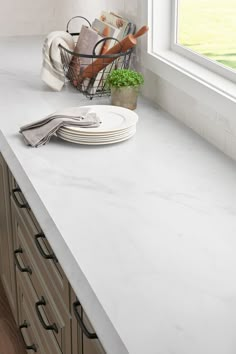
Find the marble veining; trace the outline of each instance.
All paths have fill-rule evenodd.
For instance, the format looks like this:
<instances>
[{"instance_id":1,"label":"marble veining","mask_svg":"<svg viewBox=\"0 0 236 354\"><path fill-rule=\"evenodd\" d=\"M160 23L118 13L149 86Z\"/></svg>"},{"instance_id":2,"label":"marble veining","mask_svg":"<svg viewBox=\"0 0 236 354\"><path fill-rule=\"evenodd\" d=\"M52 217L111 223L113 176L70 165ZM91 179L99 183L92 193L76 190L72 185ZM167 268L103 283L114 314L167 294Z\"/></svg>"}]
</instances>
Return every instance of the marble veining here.
<instances>
[{"instance_id":1,"label":"marble veining","mask_svg":"<svg viewBox=\"0 0 236 354\"><path fill-rule=\"evenodd\" d=\"M236 354L236 281L236 218L236 166L234 162L165 112L140 97L137 111L139 118L136 135L126 142L102 147L81 146L54 139L46 146L36 149L25 146L18 132L20 126L67 106L110 103L108 99L95 99L91 102L68 85L60 93L52 92L41 83L39 79L42 38L0 39L0 102L0 149L19 184L90 319L108 354ZM26 68L23 64L26 57L31 60Z\"/></svg>"}]
</instances>

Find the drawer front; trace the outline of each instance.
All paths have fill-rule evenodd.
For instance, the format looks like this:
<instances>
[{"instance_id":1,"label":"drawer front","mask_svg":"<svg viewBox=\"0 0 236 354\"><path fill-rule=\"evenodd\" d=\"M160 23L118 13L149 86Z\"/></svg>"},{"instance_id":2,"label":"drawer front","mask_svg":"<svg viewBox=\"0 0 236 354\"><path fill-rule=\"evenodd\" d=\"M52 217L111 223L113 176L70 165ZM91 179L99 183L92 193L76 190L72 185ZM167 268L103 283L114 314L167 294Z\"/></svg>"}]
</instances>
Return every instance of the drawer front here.
<instances>
[{"instance_id":1,"label":"drawer front","mask_svg":"<svg viewBox=\"0 0 236 354\"><path fill-rule=\"evenodd\" d=\"M35 322L31 312L30 309L28 302L25 295L22 290L22 288L18 283L17 289L19 306L18 306L19 328L22 335L25 346L26 352L29 353L42 353L41 350L42 346L40 338L35 326Z\"/></svg>"},{"instance_id":2,"label":"drawer front","mask_svg":"<svg viewBox=\"0 0 236 354\"><path fill-rule=\"evenodd\" d=\"M20 225L24 235L25 241L28 246L32 258L43 275L44 281L47 286L50 290L55 301L59 307L64 306L65 310L69 305L69 286L68 281L57 260L46 238L43 234L42 231L37 228L28 213L26 213L23 215L21 210L16 204L12 198L11 199L12 209L17 220L16 231L18 226ZM52 284L52 278L53 280L53 287Z\"/></svg>"},{"instance_id":3,"label":"drawer front","mask_svg":"<svg viewBox=\"0 0 236 354\"><path fill-rule=\"evenodd\" d=\"M22 282L26 276L32 285L37 295L37 299L35 303L35 309L37 306L37 311L38 317L41 322L42 330L47 331L48 326L51 325L55 327L51 330L52 334L56 340L60 349L65 353L69 352L71 347L70 338L70 326L71 316L68 309L55 294L54 283L54 278L48 274L50 278L50 289L45 282L45 271L36 261L32 253L32 243L27 242L30 235L28 235L28 230L17 210L13 208L14 217L13 220L13 226L16 236L16 248L14 252L15 262L17 266L17 273L18 277ZM46 317L44 321L42 314L46 313ZM69 300L69 292L68 297L67 303Z\"/></svg>"},{"instance_id":4,"label":"drawer front","mask_svg":"<svg viewBox=\"0 0 236 354\"><path fill-rule=\"evenodd\" d=\"M77 299L75 294L72 289L73 288L70 288L71 296L70 310L72 314L72 354L82 354L82 333L81 329L78 324L78 322L73 312L73 304ZM80 316L81 314L81 308L76 309L79 313Z\"/></svg>"},{"instance_id":5,"label":"drawer front","mask_svg":"<svg viewBox=\"0 0 236 354\"><path fill-rule=\"evenodd\" d=\"M11 309L17 323L17 306L16 297L15 276L15 272L14 263L12 255L13 249L13 240L11 223L10 206L9 186L8 175L8 168L0 152L0 275Z\"/></svg>"},{"instance_id":6,"label":"drawer front","mask_svg":"<svg viewBox=\"0 0 236 354\"><path fill-rule=\"evenodd\" d=\"M28 214L34 223L37 224L37 221L33 214L31 209L21 190L13 176L9 170L9 181L10 195L11 195L14 202L20 210L23 215Z\"/></svg>"},{"instance_id":7,"label":"drawer front","mask_svg":"<svg viewBox=\"0 0 236 354\"><path fill-rule=\"evenodd\" d=\"M67 297L68 291L68 287L64 289L64 284L67 283L67 279L57 259L41 229L29 205L20 189L12 175L10 177L11 203L17 208L28 228L31 233L32 231L31 239L32 237L34 241L34 245L37 249L37 256L39 256L48 269L52 272L55 278L55 287L57 287L58 292L63 296L65 290Z\"/></svg>"},{"instance_id":8,"label":"drawer front","mask_svg":"<svg viewBox=\"0 0 236 354\"><path fill-rule=\"evenodd\" d=\"M34 353L34 352L42 354L62 354L57 342L54 337L50 330L46 332L42 330L41 325L36 310L35 305L37 302L37 296L35 292L30 283L30 281L26 275L20 277L18 284L18 287L20 296L19 300L20 306L19 317L21 320L21 324L20 329L23 336L25 342L27 346L31 346L31 348L28 348L27 353ZM46 319L46 314L43 309L41 314L44 319Z\"/></svg>"},{"instance_id":9,"label":"drawer front","mask_svg":"<svg viewBox=\"0 0 236 354\"><path fill-rule=\"evenodd\" d=\"M73 313L72 318L72 331L73 345L73 349L72 353L75 354L106 354L87 316L85 312L81 306L74 292L71 287L71 312Z\"/></svg>"},{"instance_id":10,"label":"drawer front","mask_svg":"<svg viewBox=\"0 0 236 354\"><path fill-rule=\"evenodd\" d=\"M88 338L83 332L82 343L83 341L83 354L106 354L99 340L97 339L92 339ZM86 328L87 328L90 333L94 333L94 330L86 314L82 308L82 318Z\"/></svg>"}]
</instances>

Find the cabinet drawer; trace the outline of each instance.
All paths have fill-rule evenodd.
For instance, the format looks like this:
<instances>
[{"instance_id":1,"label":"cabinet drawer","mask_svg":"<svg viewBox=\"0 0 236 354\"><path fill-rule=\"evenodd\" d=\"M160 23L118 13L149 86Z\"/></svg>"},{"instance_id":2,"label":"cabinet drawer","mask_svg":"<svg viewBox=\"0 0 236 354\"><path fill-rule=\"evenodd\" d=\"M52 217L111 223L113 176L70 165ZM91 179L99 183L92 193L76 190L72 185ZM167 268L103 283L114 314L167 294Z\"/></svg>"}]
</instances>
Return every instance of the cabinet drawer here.
<instances>
[{"instance_id":1,"label":"cabinet drawer","mask_svg":"<svg viewBox=\"0 0 236 354\"><path fill-rule=\"evenodd\" d=\"M88 338L83 332L82 343L83 341L83 354L106 354L99 340L100 339L92 339ZM83 322L89 333L94 333L94 330L86 314L82 308L81 313L82 311L81 315Z\"/></svg>"},{"instance_id":2,"label":"cabinet drawer","mask_svg":"<svg viewBox=\"0 0 236 354\"><path fill-rule=\"evenodd\" d=\"M54 283L54 279L52 275L48 274L50 281L50 287L46 284L45 279L46 270L43 269L34 257L32 250L32 245L29 241L28 230L16 208L13 205L13 226L16 236L16 248L14 252L15 262L18 269L17 275L19 280L23 281L26 276L29 279L37 295L37 312L41 320L41 324L42 326L49 323L54 324L54 328L52 331L53 335L57 341L58 345L64 353L69 352L71 345L69 340L70 336L70 324L71 316L68 307L66 307L66 303L62 303L60 296L55 293ZM45 323L42 319L41 312L46 313L46 318ZM69 293L68 291L67 304L69 300Z\"/></svg>"},{"instance_id":3,"label":"cabinet drawer","mask_svg":"<svg viewBox=\"0 0 236 354\"><path fill-rule=\"evenodd\" d=\"M18 211L27 227L31 235L31 239L34 244L34 251L36 251L36 255L39 259L44 265L54 278L54 285L58 292L63 297L65 291L67 298L68 296L68 286L65 286L67 282L67 279L51 247L35 217L28 203L11 173L9 178L10 182L11 196L11 202L15 207ZM63 303L65 300L63 298Z\"/></svg>"},{"instance_id":4,"label":"cabinet drawer","mask_svg":"<svg viewBox=\"0 0 236 354\"><path fill-rule=\"evenodd\" d=\"M13 258L12 256L14 239L13 239L11 223L10 206L9 186L8 173L8 168L0 152L0 275L11 309L17 323L17 305L16 298L15 275L15 271Z\"/></svg>"},{"instance_id":5,"label":"cabinet drawer","mask_svg":"<svg viewBox=\"0 0 236 354\"><path fill-rule=\"evenodd\" d=\"M34 353L34 352L42 354L62 354L57 342L53 335L52 331L49 330L45 332L43 330L37 313L35 304L37 304L38 298L35 292L30 283L30 281L27 276L22 276L18 283L19 305L20 303L19 312L19 317L21 321L21 327L20 329L23 336L25 342L27 346L31 346L31 348L28 348L27 353ZM47 320L47 316L43 309L40 309L42 318L46 321Z\"/></svg>"},{"instance_id":6,"label":"cabinet drawer","mask_svg":"<svg viewBox=\"0 0 236 354\"><path fill-rule=\"evenodd\" d=\"M83 353L84 354L106 354L87 316L85 312L79 302L74 292L71 287L71 312L73 313L72 318L72 337L73 341L72 346L72 353L75 354Z\"/></svg>"},{"instance_id":7,"label":"cabinet drawer","mask_svg":"<svg viewBox=\"0 0 236 354\"><path fill-rule=\"evenodd\" d=\"M10 171L9 172L9 182L10 194L16 206L19 208L22 215L28 214L30 217L32 221L36 226L37 228L37 221L29 205L20 188Z\"/></svg>"},{"instance_id":8,"label":"cabinet drawer","mask_svg":"<svg viewBox=\"0 0 236 354\"><path fill-rule=\"evenodd\" d=\"M19 328L22 335L25 346L26 351L30 353L39 353L43 354L41 351L42 346L38 331L36 330L34 317L30 310L31 309L28 302L27 297L22 291L22 287L18 284L17 288L18 298L18 306Z\"/></svg>"},{"instance_id":9,"label":"cabinet drawer","mask_svg":"<svg viewBox=\"0 0 236 354\"><path fill-rule=\"evenodd\" d=\"M54 300L59 307L64 306L64 308L68 308L69 304L69 286L68 281L57 260L46 238L40 230L36 227L31 218L28 214L22 215L22 211L18 208L13 199L11 197L12 211L14 214L13 226L15 229L15 233L17 234L19 226L22 231L24 238L29 250L31 257L34 261L37 267L43 275L43 279L46 285L50 291ZM51 283L53 278L53 284Z\"/></svg>"}]
</instances>

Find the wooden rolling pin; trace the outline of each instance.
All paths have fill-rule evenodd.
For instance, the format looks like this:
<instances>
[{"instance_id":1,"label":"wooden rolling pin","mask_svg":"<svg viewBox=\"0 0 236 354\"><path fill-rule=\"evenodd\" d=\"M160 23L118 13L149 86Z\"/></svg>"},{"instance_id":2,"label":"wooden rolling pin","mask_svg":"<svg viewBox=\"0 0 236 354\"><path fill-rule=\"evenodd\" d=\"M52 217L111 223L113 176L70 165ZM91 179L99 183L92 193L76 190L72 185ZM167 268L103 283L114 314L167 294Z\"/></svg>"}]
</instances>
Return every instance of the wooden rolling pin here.
<instances>
[{"instance_id":1,"label":"wooden rolling pin","mask_svg":"<svg viewBox=\"0 0 236 354\"><path fill-rule=\"evenodd\" d=\"M137 38L141 36L147 32L149 28L147 27L149 26L143 26L142 28L137 31L134 35L130 34L123 39L120 43L118 43L108 50L105 55L116 54L120 53L121 52L125 52L136 45L137 43ZM86 67L83 72L81 76L82 80L84 78L91 78L95 77L98 73L100 71L113 61L117 59L117 57L113 57L111 58L98 58L91 64Z\"/></svg>"},{"instance_id":2,"label":"wooden rolling pin","mask_svg":"<svg viewBox=\"0 0 236 354\"><path fill-rule=\"evenodd\" d=\"M101 55L104 55L108 50L110 42L110 40L106 40L108 41L105 41L103 46L102 48ZM104 36L102 37L109 37L110 33L110 28L107 26L106 26L103 31L102 35Z\"/></svg>"}]
</instances>

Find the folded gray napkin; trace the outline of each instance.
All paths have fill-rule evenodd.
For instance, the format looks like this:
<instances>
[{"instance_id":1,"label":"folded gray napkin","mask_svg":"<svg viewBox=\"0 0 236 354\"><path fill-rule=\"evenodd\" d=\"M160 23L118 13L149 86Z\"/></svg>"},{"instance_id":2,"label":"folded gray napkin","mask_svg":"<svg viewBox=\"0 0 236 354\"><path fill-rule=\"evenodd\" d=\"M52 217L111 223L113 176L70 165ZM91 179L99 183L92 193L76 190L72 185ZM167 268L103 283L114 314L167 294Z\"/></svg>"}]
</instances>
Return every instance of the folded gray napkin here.
<instances>
[{"instance_id":1,"label":"folded gray napkin","mask_svg":"<svg viewBox=\"0 0 236 354\"><path fill-rule=\"evenodd\" d=\"M85 128L93 128L97 127L101 124L101 120L94 111L89 110L85 113L81 114L79 110L75 108L69 110L68 113L65 111L52 114L43 119L38 121L21 127L19 132L22 134L27 145L34 147L38 147L44 145L49 142L51 137L63 126L77 126Z\"/></svg>"}]
</instances>

